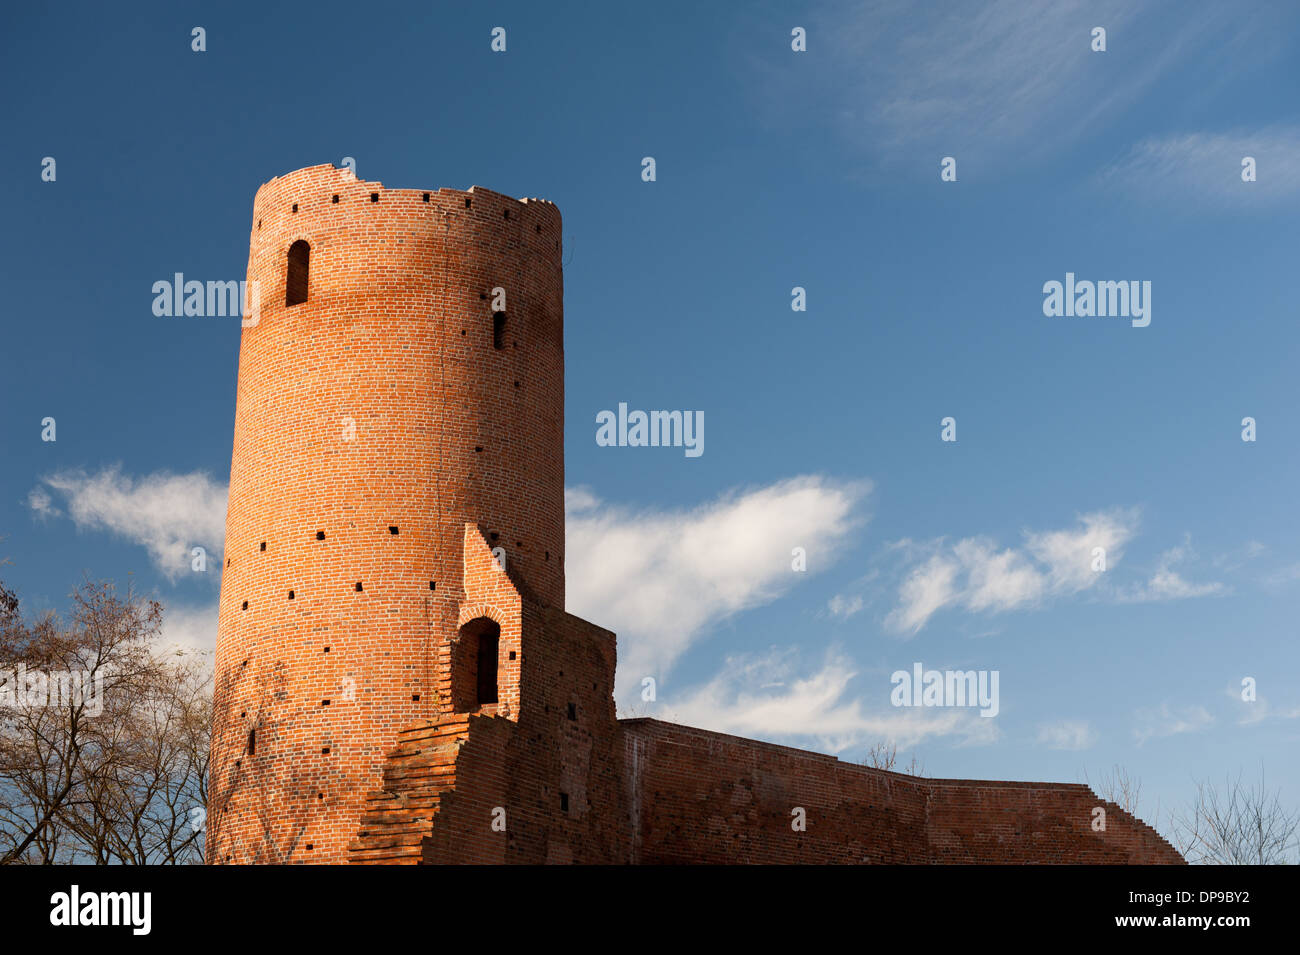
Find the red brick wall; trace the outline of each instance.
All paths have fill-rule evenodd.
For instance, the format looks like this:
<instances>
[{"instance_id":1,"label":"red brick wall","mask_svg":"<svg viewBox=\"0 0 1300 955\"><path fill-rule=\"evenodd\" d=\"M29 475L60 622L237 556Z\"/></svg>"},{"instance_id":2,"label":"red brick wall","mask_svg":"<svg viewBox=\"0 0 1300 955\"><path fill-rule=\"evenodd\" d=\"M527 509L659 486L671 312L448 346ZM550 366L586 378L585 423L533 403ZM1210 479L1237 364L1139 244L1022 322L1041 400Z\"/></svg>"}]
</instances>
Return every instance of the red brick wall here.
<instances>
[{"instance_id":1,"label":"red brick wall","mask_svg":"<svg viewBox=\"0 0 1300 955\"><path fill-rule=\"evenodd\" d=\"M1182 863L1181 857L1151 829L1081 785L924 779L845 763L832 757L646 719L622 721L633 856L638 863ZM1093 808L1106 808L1106 831L1092 832ZM791 826L795 807L806 810L806 832L795 832Z\"/></svg>"},{"instance_id":2,"label":"red brick wall","mask_svg":"<svg viewBox=\"0 0 1300 955\"><path fill-rule=\"evenodd\" d=\"M524 592L563 607L563 396L561 220L555 205L484 191L392 190L326 165L296 171L260 187L254 205L247 279L260 287L260 320L242 333L216 668L217 687L209 813L209 854L215 862L337 862L355 831L363 792L378 787L379 766L401 727L437 714L443 654L461 621L464 524L471 521L507 552L510 573ZM298 238L311 243L308 302L285 308L286 255ZM494 349L492 288L507 290L505 348ZM257 731L255 754L244 752L249 730ZM347 418L355 424L355 439L346 441Z\"/></svg>"},{"instance_id":3,"label":"red brick wall","mask_svg":"<svg viewBox=\"0 0 1300 955\"><path fill-rule=\"evenodd\" d=\"M563 612L524 602L520 702L517 721L498 716L471 718L469 736L456 757L455 790L444 795L423 855L425 863L605 863L630 861L629 822L622 757L622 743L612 697L615 656L615 635ZM493 811L504 810L505 831L492 830Z\"/></svg>"}]
</instances>

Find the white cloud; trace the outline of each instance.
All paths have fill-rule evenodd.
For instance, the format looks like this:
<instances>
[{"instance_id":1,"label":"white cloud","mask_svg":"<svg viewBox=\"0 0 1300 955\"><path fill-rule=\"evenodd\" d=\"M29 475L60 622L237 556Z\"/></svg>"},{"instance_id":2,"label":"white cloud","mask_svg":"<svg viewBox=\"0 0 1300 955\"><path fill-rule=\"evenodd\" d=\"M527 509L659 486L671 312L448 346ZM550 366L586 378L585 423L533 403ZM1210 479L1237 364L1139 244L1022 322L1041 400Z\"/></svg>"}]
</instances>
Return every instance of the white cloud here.
<instances>
[{"instance_id":1,"label":"white cloud","mask_svg":"<svg viewBox=\"0 0 1300 955\"><path fill-rule=\"evenodd\" d=\"M1165 551L1161 556L1155 571L1145 583L1121 592L1118 599L1125 603L1149 602L1220 595L1227 593L1228 589L1224 584L1217 582L1194 584L1187 581L1174 569L1174 565L1188 561L1195 556L1188 544Z\"/></svg>"},{"instance_id":2,"label":"white cloud","mask_svg":"<svg viewBox=\"0 0 1300 955\"><path fill-rule=\"evenodd\" d=\"M208 549L210 556L220 556L224 541L227 488L204 473L174 474L162 471L136 479L123 475L116 465L92 474L81 471L63 471L47 477L28 495L28 505L42 520L63 513L53 506L51 492L60 496L78 530L108 530L146 548L153 563L164 575L173 580L190 569L190 547L201 545Z\"/></svg>"},{"instance_id":3,"label":"white cloud","mask_svg":"<svg viewBox=\"0 0 1300 955\"><path fill-rule=\"evenodd\" d=\"M828 602L828 608L832 616L848 618L861 611L864 606L864 598L860 595L836 595Z\"/></svg>"},{"instance_id":4,"label":"white cloud","mask_svg":"<svg viewBox=\"0 0 1300 955\"><path fill-rule=\"evenodd\" d=\"M954 548L955 555L968 572L968 587L965 596L966 605L973 611L989 610L1004 611L1040 599L1045 587L1045 577L1031 566L1024 556L1011 549L999 551L987 541L968 539L959 542Z\"/></svg>"},{"instance_id":5,"label":"white cloud","mask_svg":"<svg viewBox=\"0 0 1300 955\"><path fill-rule=\"evenodd\" d=\"M791 571L792 547L805 547L810 574L830 563L849 532L862 522L855 509L871 488L868 483L837 483L821 477L806 476L731 495L688 511L635 511L606 504L584 488L567 491L567 609L618 632L620 687L631 690L648 674L660 679L708 624L775 599L804 575Z\"/></svg>"},{"instance_id":6,"label":"white cloud","mask_svg":"<svg viewBox=\"0 0 1300 955\"><path fill-rule=\"evenodd\" d=\"M942 541L931 542L929 559L909 572L899 587L899 604L886 618L886 625L898 632L917 633L938 610L957 605L971 611L1003 612L1037 604L1048 596L1069 595L1095 586L1104 575L1092 569L1096 547L1105 548L1108 570L1122 558L1124 547L1134 534L1137 521L1136 511L1115 510L1080 516L1078 528L1026 534L1025 550L1002 548L986 538L966 538L947 548ZM923 549L909 541L895 548L906 556Z\"/></svg>"},{"instance_id":7,"label":"white cloud","mask_svg":"<svg viewBox=\"0 0 1300 955\"><path fill-rule=\"evenodd\" d=\"M1037 736L1037 742L1050 748L1061 750L1081 750L1089 748L1096 744L1097 734L1086 720L1063 720L1055 723L1040 724Z\"/></svg>"},{"instance_id":8,"label":"white cloud","mask_svg":"<svg viewBox=\"0 0 1300 955\"><path fill-rule=\"evenodd\" d=\"M216 602L206 606L189 606L169 605L165 608L162 627L158 639L159 646L166 652L181 652L187 655L210 655L215 651L219 616Z\"/></svg>"},{"instance_id":9,"label":"white cloud","mask_svg":"<svg viewBox=\"0 0 1300 955\"><path fill-rule=\"evenodd\" d=\"M1237 721L1238 725L1247 726L1262 723L1270 719L1294 719L1300 716L1300 707L1288 709L1275 710L1264 696L1257 692L1254 700L1246 700L1242 698L1244 687L1238 683L1229 683L1225 688L1225 695L1235 703L1234 709L1241 715Z\"/></svg>"},{"instance_id":10,"label":"white cloud","mask_svg":"<svg viewBox=\"0 0 1300 955\"><path fill-rule=\"evenodd\" d=\"M1158 709L1149 709L1140 711L1136 714L1137 724L1133 730L1138 746L1150 739L1166 737L1183 733L1199 731L1215 722L1210 714L1203 706L1192 706L1174 709L1163 703Z\"/></svg>"},{"instance_id":11,"label":"white cloud","mask_svg":"<svg viewBox=\"0 0 1300 955\"><path fill-rule=\"evenodd\" d=\"M957 599L959 595L956 580L960 567L951 561L935 555L924 565L912 571L900 588L900 606L886 618L886 624L898 630L918 631L935 612Z\"/></svg>"},{"instance_id":12,"label":"white cloud","mask_svg":"<svg viewBox=\"0 0 1300 955\"><path fill-rule=\"evenodd\" d=\"M1081 529L1026 534L1026 546L1037 560L1047 565L1049 578L1048 587L1053 593L1070 594L1090 588L1098 581L1098 573L1093 570L1094 549L1104 548L1108 569L1122 558L1125 546L1134 536L1138 522L1138 511L1117 509L1085 515L1080 518Z\"/></svg>"},{"instance_id":13,"label":"white cloud","mask_svg":"<svg viewBox=\"0 0 1300 955\"><path fill-rule=\"evenodd\" d=\"M793 665L800 651L792 649L754 657L730 657L711 681L665 703L674 721L719 732L777 742L806 741L825 752L840 753L848 749L882 742L906 749L927 738L956 737L961 744L993 743L1000 736L994 720L980 717L975 710L959 708L892 708L867 712L859 699L853 698L848 689L856 674L850 661L833 652L827 654L823 667L811 674L797 675ZM889 685L882 676L880 698L887 698Z\"/></svg>"},{"instance_id":14,"label":"white cloud","mask_svg":"<svg viewBox=\"0 0 1300 955\"><path fill-rule=\"evenodd\" d=\"M53 506L52 498L47 491L40 487L36 487L29 492L27 504L39 520L43 521L55 517L61 516L62 512Z\"/></svg>"},{"instance_id":15,"label":"white cloud","mask_svg":"<svg viewBox=\"0 0 1300 955\"><path fill-rule=\"evenodd\" d=\"M1146 138L1098 175L1098 184L1106 189L1121 188L1144 199L1214 201L1227 206L1269 208L1278 200L1300 197L1300 126L1275 126L1256 130L1217 133L1193 132ZM1255 158L1257 179L1249 183L1241 181L1242 159L1247 156Z\"/></svg>"}]
</instances>

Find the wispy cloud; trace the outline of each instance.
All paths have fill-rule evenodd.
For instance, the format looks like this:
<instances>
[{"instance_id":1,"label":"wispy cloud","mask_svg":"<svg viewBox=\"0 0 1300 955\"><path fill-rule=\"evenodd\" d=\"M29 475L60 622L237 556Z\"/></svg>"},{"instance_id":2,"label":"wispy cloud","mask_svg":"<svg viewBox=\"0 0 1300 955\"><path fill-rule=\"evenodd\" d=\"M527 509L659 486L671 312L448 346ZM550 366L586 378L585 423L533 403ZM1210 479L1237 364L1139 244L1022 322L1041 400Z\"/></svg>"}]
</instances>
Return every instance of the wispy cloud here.
<instances>
[{"instance_id":1,"label":"wispy cloud","mask_svg":"<svg viewBox=\"0 0 1300 955\"><path fill-rule=\"evenodd\" d=\"M1300 126L1274 126L1262 129L1227 132L1189 132L1145 138L1097 175L1099 187L1121 190L1145 200L1215 202L1229 208L1272 208L1278 201L1300 199ZM1254 158L1256 182L1242 181L1244 157Z\"/></svg>"},{"instance_id":2,"label":"wispy cloud","mask_svg":"<svg viewBox=\"0 0 1300 955\"><path fill-rule=\"evenodd\" d=\"M846 619L860 612L864 606L864 598L860 595L848 595L836 594L828 603L828 609L832 616Z\"/></svg>"},{"instance_id":3,"label":"wispy cloud","mask_svg":"<svg viewBox=\"0 0 1300 955\"><path fill-rule=\"evenodd\" d=\"M1189 542L1181 546L1169 549L1161 555L1155 571L1145 583L1119 592L1116 598L1122 602L1147 602L1224 595L1229 589L1221 582L1190 583L1175 569L1175 565L1189 561L1195 556Z\"/></svg>"},{"instance_id":4,"label":"wispy cloud","mask_svg":"<svg viewBox=\"0 0 1300 955\"><path fill-rule=\"evenodd\" d=\"M1150 739L1167 737L1184 733L1199 731L1212 724L1215 720L1204 706L1191 706L1172 709L1168 704L1162 704L1159 708L1142 710L1137 713L1134 734L1137 744L1141 745Z\"/></svg>"},{"instance_id":5,"label":"wispy cloud","mask_svg":"<svg viewBox=\"0 0 1300 955\"><path fill-rule=\"evenodd\" d=\"M1052 723L1040 724L1037 735L1037 742L1050 748L1061 750L1081 750L1089 748L1096 744L1097 734L1086 720L1063 720Z\"/></svg>"},{"instance_id":6,"label":"wispy cloud","mask_svg":"<svg viewBox=\"0 0 1300 955\"><path fill-rule=\"evenodd\" d=\"M897 632L916 633L942 608L954 606L977 612L1003 612L1037 604L1049 596L1070 595L1095 586L1105 575L1093 569L1097 548L1104 549L1107 570L1122 558L1124 547L1134 534L1138 519L1136 511L1114 510L1083 515L1074 528L1046 532L1026 532L1024 549L1004 548L987 538L966 538L948 546L941 540L930 543L931 555L907 574L899 588L898 606L886 617L886 625ZM903 550L915 552L918 546L909 543Z\"/></svg>"},{"instance_id":7,"label":"wispy cloud","mask_svg":"<svg viewBox=\"0 0 1300 955\"><path fill-rule=\"evenodd\" d=\"M567 609L619 632L621 689L631 689L647 674L660 679L709 624L775 599L806 574L792 571L792 548L805 548L809 574L829 565L843 539L864 520L856 509L870 489L869 484L839 482L810 475L743 492L735 492L698 508L670 511L633 510L604 503L585 488L567 492Z\"/></svg>"},{"instance_id":8,"label":"wispy cloud","mask_svg":"<svg viewBox=\"0 0 1300 955\"><path fill-rule=\"evenodd\" d=\"M203 545L211 555L220 555L224 541L227 487L203 472L176 474L164 471L136 478L123 474L117 465L91 474L81 470L59 472L46 477L28 495L28 506L42 520L56 519L66 513L55 504L56 497L79 530L107 530L146 548L152 562L169 579L174 580L190 568L190 548Z\"/></svg>"},{"instance_id":9,"label":"wispy cloud","mask_svg":"<svg viewBox=\"0 0 1300 955\"><path fill-rule=\"evenodd\" d=\"M810 673L798 673L799 650L773 650L763 655L729 657L715 678L668 702L673 720L689 725L767 741L811 745L825 752L836 753L879 742L906 749L931 738L954 738L960 745L993 743L1000 735L995 722L967 709L868 708L849 691L856 674L851 662L834 651L828 652L821 667ZM887 697L888 684L882 679L881 698Z\"/></svg>"},{"instance_id":10,"label":"wispy cloud","mask_svg":"<svg viewBox=\"0 0 1300 955\"><path fill-rule=\"evenodd\" d=\"M1137 5L1121 0L1061 0L1051 3L998 0L976 4L956 2L923 6L901 0L878 0L866 3L827 3L810 23L807 59L818 67L810 71L801 56L751 61L765 109L808 115L836 126L848 140L878 159L914 162L922 155L936 176L939 156L952 155L981 164L1014 156L1009 169L1020 168L1027 156L1054 154L1109 127L1178 67L1207 60L1242 37L1267 36L1259 17L1234 15L1207 2L1193 5L1195 13L1171 2ZM1092 28L1106 28L1108 52L1092 52ZM1253 50L1258 57L1275 51Z\"/></svg>"}]
</instances>

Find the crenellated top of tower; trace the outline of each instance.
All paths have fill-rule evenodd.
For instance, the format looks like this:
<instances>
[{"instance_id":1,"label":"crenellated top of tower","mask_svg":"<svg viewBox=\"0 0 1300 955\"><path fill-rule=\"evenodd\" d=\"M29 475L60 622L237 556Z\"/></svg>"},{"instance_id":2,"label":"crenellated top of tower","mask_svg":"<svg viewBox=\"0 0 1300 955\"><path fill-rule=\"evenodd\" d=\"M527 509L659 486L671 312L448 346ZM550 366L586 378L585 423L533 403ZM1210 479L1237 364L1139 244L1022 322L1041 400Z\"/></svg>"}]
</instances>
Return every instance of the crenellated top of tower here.
<instances>
[{"instance_id":1,"label":"crenellated top of tower","mask_svg":"<svg viewBox=\"0 0 1300 955\"><path fill-rule=\"evenodd\" d=\"M445 215L467 216L475 220L497 219L538 235L552 235L558 251L562 222L558 207L548 199L516 198L475 185L466 190L443 188L430 190L385 188L381 182L359 179L348 169L325 164L299 169L265 182L257 191L254 201L253 234L278 226L292 229L295 217L364 220L368 217L384 220L403 220L414 226L422 220L433 221Z\"/></svg>"}]
</instances>

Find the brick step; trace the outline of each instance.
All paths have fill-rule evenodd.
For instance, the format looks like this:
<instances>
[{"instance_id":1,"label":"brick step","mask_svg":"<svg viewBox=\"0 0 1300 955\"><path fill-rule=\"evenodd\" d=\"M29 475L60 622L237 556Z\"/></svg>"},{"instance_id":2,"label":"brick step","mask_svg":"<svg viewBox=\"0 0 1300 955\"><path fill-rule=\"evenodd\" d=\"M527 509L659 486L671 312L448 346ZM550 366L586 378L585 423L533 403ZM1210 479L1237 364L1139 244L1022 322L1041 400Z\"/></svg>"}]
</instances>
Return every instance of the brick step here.
<instances>
[{"instance_id":1,"label":"brick step","mask_svg":"<svg viewBox=\"0 0 1300 955\"><path fill-rule=\"evenodd\" d=\"M458 747L454 745L448 745L392 752L387 758L389 765L441 765L454 763L458 752Z\"/></svg>"},{"instance_id":2,"label":"brick step","mask_svg":"<svg viewBox=\"0 0 1300 955\"><path fill-rule=\"evenodd\" d=\"M418 865L421 860L421 852L419 846L405 846L374 848L361 848L349 845L349 862L355 864L403 864Z\"/></svg>"},{"instance_id":3,"label":"brick step","mask_svg":"<svg viewBox=\"0 0 1300 955\"><path fill-rule=\"evenodd\" d=\"M417 765L407 766L403 765L391 766L384 769L383 776L386 789L393 790L393 783L404 783L411 780L425 779L431 782L450 777L454 780L455 770L455 763L432 765Z\"/></svg>"},{"instance_id":4,"label":"brick step","mask_svg":"<svg viewBox=\"0 0 1300 955\"><path fill-rule=\"evenodd\" d=\"M356 846L359 851L364 850L382 849L403 846L419 846L427 832L417 830L389 831L385 830L381 832L372 832L364 834L353 840L352 845Z\"/></svg>"},{"instance_id":5,"label":"brick step","mask_svg":"<svg viewBox=\"0 0 1300 955\"><path fill-rule=\"evenodd\" d=\"M424 740L436 740L463 735L468 732L468 721L456 721L451 723L435 724L410 728L399 731L398 740L399 744Z\"/></svg>"},{"instance_id":6,"label":"brick step","mask_svg":"<svg viewBox=\"0 0 1300 955\"><path fill-rule=\"evenodd\" d=\"M361 826L367 829L384 825L399 825L414 821L430 822L436 814L436 808L426 808L424 809L402 809L380 812L363 812L359 821Z\"/></svg>"},{"instance_id":7,"label":"brick step","mask_svg":"<svg viewBox=\"0 0 1300 955\"><path fill-rule=\"evenodd\" d=\"M377 836L400 835L411 833L427 834L432 816L427 816L398 820L384 819L369 824L363 821L360 825L355 841L365 841L369 837Z\"/></svg>"},{"instance_id":8,"label":"brick step","mask_svg":"<svg viewBox=\"0 0 1300 955\"><path fill-rule=\"evenodd\" d=\"M423 840L432 832L442 794L454 788L456 761L460 745L468 737L468 719L445 722L425 720L399 731L397 746L387 754L382 773L383 789L368 792L357 833L348 846L348 862L356 864L420 864Z\"/></svg>"},{"instance_id":9,"label":"brick step","mask_svg":"<svg viewBox=\"0 0 1300 955\"><path fill-rule=\"evenodd\" d=\"M437 798L443 787L435 784L420 789L401 793L397 793L387 790L368 791L365 795L367 803L377 806L390 803L397 805L415 807L429 805L436 805Z\"/></svg>"}]
</instances>

